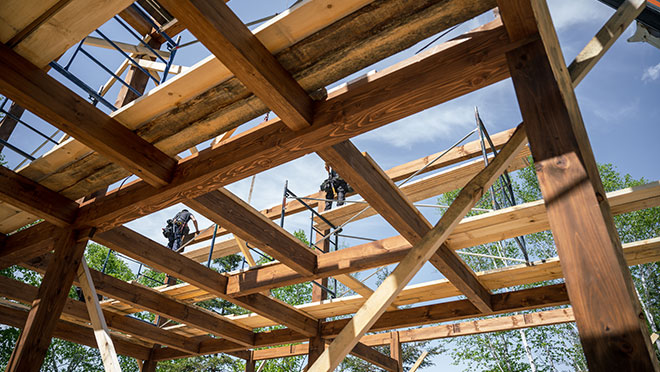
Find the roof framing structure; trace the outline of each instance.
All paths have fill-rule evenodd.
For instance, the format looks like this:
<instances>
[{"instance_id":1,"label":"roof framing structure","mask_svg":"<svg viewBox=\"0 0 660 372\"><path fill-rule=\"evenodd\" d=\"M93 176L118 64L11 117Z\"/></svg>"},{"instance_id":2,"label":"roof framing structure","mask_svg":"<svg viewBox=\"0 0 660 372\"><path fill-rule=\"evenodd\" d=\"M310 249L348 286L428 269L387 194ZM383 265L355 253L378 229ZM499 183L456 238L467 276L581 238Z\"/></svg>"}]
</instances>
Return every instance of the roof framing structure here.
<instances>
[{"instance_id":1,"label":"roof framing structure","mask_svg":"<svg viewBox=\"0 0 660 372\"><path fill-rule=\"evenodd\" d=\"M157 361L222 352L245 359L249 370L257 360L309 354L308 371L333 371L349 352L388 371L401 371L400 343L576 321L590 370L660 371L627 266L660 260L660 238L621 245L611 216L660 205L660 182L605 194L573 90L644 7L644 0L626 0L575 61L566 67L545 0L418 0L306 0L251 32L224 2L205 0L160 0L165 11L177 18L157 27L176 33L188 28L213 55L137 99L124 91L118 98L121 108L108 116L46 73L47 65L117 13L156 47L167 41L125 1L51 1L29 9L12 0L0 12L15 12L14 18L0 17L0 93L72 136L19 171L0 170L0 268L18 264L44 275L39 288L0 276L0 323L23 329L6 371L39 371L52 336L101 349L108 370L116 370L116 352L144 361L143 370L154 370ZM224 187L314 152L337 170L372 209L361 217L380 214L400 235L330 252L316 252L272 220L306 210L299 199L259 212ZM354 137L509 78L513 81L524 123L492 136L494 153L486 157L478 140L449 150L438 163L428 163L436 154L385 170L350 141ZM246 251L245 241L277 260L237 272L219 273L199 263L209 257L209 247L179 254L123 225L181 202L222 227L193 238L196 243L231 232L236 238L216 245L213 258ZM455 251L549 229L554 233L559 258L476 273ZM532 156L544 199L471 217L465 217L501 173L525 168ZM82 255L89 239L185 282L150 289L88 268ZM497 19L387 68L328 91L324 88L351 74L498 6ZM335 276L357 292L354 296L293 306L271 296L268 290ZM420 213L414 202L460 188L458 196L434 226ZM321 231L347 222L359 207L350 205L321 213L312 224ZM366 287L349 274L393 264L398 265L376 290ZM225 316L202 309L194 303L218 297L249 310L247 315ZM414 285L407 284L428 261L445 279ZM154 327L125 315L146 311L181 324ZM535 313L404 330L410 327L537 309ZM236 127L270 110L278 116L231 137ZM563 277L566 282L519 290L494 291ZM83 286L87 304L66 297L72 284ZM134 70L129 84L144 92L147 79ZM416 173L440 171L404 186L394 184ZM138 179L112 191L107 187L130 174ZM88 19L73 21L82 6L95 10ZM197 152L195 145L223 135L208 148ZM371 347L386 344L393 346L389 357ZM590 283L596 279L608 290L594 291ZM182 160L176 155L191 147L196 151ZM281 325L285 327L261 332L258 328ZM306 343L266 350L261 347ZM109 299L97 302L97 292ZM351 318L325 320L339 315ZM39 219L45 220L16 232Z\"/></svg>"}]
</instances>

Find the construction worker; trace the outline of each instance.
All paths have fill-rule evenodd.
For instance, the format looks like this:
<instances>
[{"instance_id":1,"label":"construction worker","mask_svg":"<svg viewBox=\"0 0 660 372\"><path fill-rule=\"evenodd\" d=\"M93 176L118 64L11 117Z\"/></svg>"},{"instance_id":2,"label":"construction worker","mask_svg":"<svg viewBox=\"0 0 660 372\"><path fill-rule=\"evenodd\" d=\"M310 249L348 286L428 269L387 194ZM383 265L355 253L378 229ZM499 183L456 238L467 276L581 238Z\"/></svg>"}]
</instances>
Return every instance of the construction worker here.
<instances>
[{"instance_id":1,"label":"construction worker","mask_svg":"<svg viewBox=\"0 0 660 372\"><path fill-rule=\"evenodd\" d=\"M345 196L346 193L352 191L350 187L344 179L342 179L326 162L325 168L328 173L328 177L320 186L320 190L326 192L325 200L326 198L325 209L326 211L332 209L332 200L337 200L337 206L340 206L344 204Z\"/></svg>"},{"instance_id":2,"label":"construction worker","mask_svg":"<svg viewBox=\"0 0 660 372\"><path fill-rule=\"evenodd\" d=\"M184 209L176 214L174 218L167 221L167 226L163 229L163 233L168 240L168 247L176 252L178 252L181 248L182 240L189 232L188 223L191 219L196 230L196 234L199 234L198 223L195 218L187 209Z\"/></svg>"}]
</instances>

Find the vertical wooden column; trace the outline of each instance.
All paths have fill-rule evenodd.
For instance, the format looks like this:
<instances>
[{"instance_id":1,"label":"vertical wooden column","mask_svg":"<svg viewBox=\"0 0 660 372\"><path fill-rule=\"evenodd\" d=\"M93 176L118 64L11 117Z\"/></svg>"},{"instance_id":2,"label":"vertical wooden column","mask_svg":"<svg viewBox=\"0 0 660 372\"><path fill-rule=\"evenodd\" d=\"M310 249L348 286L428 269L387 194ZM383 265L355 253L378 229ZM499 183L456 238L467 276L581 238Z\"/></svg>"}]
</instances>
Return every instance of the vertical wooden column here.
<instances>
[{"instance_id":1,"label":"vertical wooden column","mask_svg":"<svg viewBox=\"0 0 660 372\"><path fill-rule=\"evenodd\" d=\"M143 93L150 79L148 75L135 66L131 65L127 73L125 81L132 87L141 93ZM122 85L115 104L116 107L121 107L140 97L133 92L133 91ZM162 42L152 39L146 42L155 50L161 49ZM144 59L155 60L154 57L145 56Z\"/></svg>"},{"instance_id":2,"label":"vertical wooden column","mask_svg":"<svg viewBox=\"0 0 660 372\"><path fill-rule=\"evenodd\" d=\"M303 371L307 371L321 355L325 349L325 340L321 336L321 331L320 327L321 321L319 321L319 331L316 336L309 339L308 358L307 365Z\"/></svg>"},{"instance_id":3,"label":"vertical wooden column","mask_svg":"<svg viewBox=\"0 0 660 372\"><path fill-rule=\"evenodd\" d=\"M640 305L635 293L630 273L623 257L621 245L617 234L576 99L545 1L529 0L502 1L498 1L503 20L511 39L517 41L540 33L540 38L506 54L534 159L540 186L545 202L551 229L555 240L581 340L590 371L658 371L658 362L651 347Z\"/></svg>"},{"instance_id":4,"label":"vertical wooden column","mask_svg":"<svg viewBox=\"0 0 660 372\"><path fill-rule=\"evenodd\" d=\"M7 372L34 372L39 371L51 341L52 335L65 303L82 258L88 239L88 231L79 231L68 228L61 230L55 243L53 259L48 265L37 296L33 303L21 335L6 368Z\"/></svg>"},{"instance_id":5,"label":"vertical wooden column","mask_svg":"<svg viewBox=\"0 0 660 372\"><path fill-rule=\"evenodd\" d=\"M249 353L250 357L246 360L246 363L245 372L255 372L256 370L256 361L254 360L254 356L253 351L250 351Z\"/></svg>"},{"instance_id":6,"label":"vertical wooden column","mask_svg":"<svg viewBox=\"0 0 660 372\"><path fill-rule=\"evenodd\" d=\"M327 299L327 292L322 288L316 285L312 285L312 302L316 302L321 301ZM330 246L330 238L324 239L319 247L324 253L329 252ZM314 237L310 237L310 239L315 239L312 241L317 241L323 238L323 235L327 235L331 230L323 230L322 234L317 232ZM314 281L327 288L328 286L328 277ZM325 211L325 202L319 202L318 210L319 214Z\"/></svg>"},{"instance_id":7,"label":"vertical wooden column","mask_svg":"<svg viewBox=\"0 0 660 372\"><path fill-rule=\"evenodd\" d=\"M391 332L390 351L390 357L398 362L398 371L401 372L403 371L403 364L402 349L400 340L400 336L398 331Z\"/></svg>"}]
</instances>

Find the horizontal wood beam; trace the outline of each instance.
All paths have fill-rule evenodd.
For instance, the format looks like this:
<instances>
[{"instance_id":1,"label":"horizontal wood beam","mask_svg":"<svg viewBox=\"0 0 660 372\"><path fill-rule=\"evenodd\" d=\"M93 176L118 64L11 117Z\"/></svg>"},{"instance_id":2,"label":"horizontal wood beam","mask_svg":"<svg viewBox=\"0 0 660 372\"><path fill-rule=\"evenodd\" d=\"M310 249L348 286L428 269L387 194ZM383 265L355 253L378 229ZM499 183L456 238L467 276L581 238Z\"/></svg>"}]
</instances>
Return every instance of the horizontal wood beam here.
<instances>
[{"instance_id":1,"label":"horizontal wood beam","mask_svg":"<svg viewBox=\"0 0 660 372\"><path fill-rule=\"evenodd\" d=\"M398 331L401 343L420 342L455 337L495 332L499 332L541 326L555 325L574 321L572 308L565 308L535 312L526 314L505 316L493 318L475 320L421 328ZM305 355L308 351L309 344L297 344L266 349L254 350L254 360L264 360ZM375 346L390 345L390 333L379 333L362 336L360 342L367 346Z\"/></svg>"},{"instance_id":2,"label":"horizontal wood beam","mask_svg":"<svg viewBox=\"0 0 660 372\"><path fill-rule=\"evenodd\" d=\"M401 191L368 154L363 154L349 141L345 141L317 152L319 156L332 166L367 202L407 240L413 245L419 243L432 228L431 224L412 204ZM472 301L476 307L485 312L490 311L490 292L477 278L474 272L453 252L443 243L438 250L432 257L430 262Z\"/></svg>"},{"instance_id":3,"label":"horizontal wood beam","mask_svg":"<svg viewBox=\"0 0 660 372\"><path fill-rule=\"evenodd\" d=\"M255 246L303 275L311 275L315 272L317 254L298 239L266 217L232 193L222 188L216 191L185 201L187 205L219 225L227 229L250 244Z\"/></svg>"},{"instance_id":4,"label":"horizontal wood beam","mask_svg":"<svg viewBox=\"0 0 660 372\"><path fill-rule=\"evenodd\" d=\"M453 251L441 248L451 232L468 212L475 205L485 192L510 164L515 154L519 152L526 143L526 138L524 126L520 125L511 138L495 158L466 185L432 229L418 242L365 302L340 333L309 370L311 372L331 371L335 369L359 339L365 334L392 303L396 297L419 270L435 253L440 254L443 260L440 264L442 273L451 273L451 268L457 268L460 260ZM493 309L492 294L489 308ZM472 277L462 276L462 280L468 280Z\"/></svg>"},{"instance_id":5,"label":"horizontal wood beam","mask_svg":"<svg viewBox=\"0 0 660 372\"><path fill-rule=\"evenodd\" d=\"M26 259L40 256L52 250L54 239L58 230L56 226L46 222L42 222L14 233L6 237L3 245L0 249L0 269L22 262Z\"/></svg>"},{"instance_id":6,"label":"horizontal wood beam","mask_svg":"<svg viewBox=\"0 0 660 372\"><path fill-rule=\"evenodd\" d=\"M119 49L129 54L144 55L148 55L153 57L157 57L159 56L165 59L170 58L171 53L167 51L162 51L155 48L151 49L141 44L136 45L117 41L112 41ZM84 40L83 44L107 49L116 50L114 46L108 41L102 38L87 36Z\"/></svg>"},{"instance_id":7,"label":"horizontal wood beam","mask_svg":"<svg viewBox=\"0 0 660 372\"><path fill-rule=\"evenodd\" d=\"M394 359L360 342L358 342L355 346L350 353L374 365L384 369L387 371L396 372L400 372L397 360Z\"/></svg>"},{"instance_id":8,"label":"horizontal wood beam","mask_svg":"<svg viewBox=\"0 0 660 372\"><path fill-rule=\"evenodd\" d=\"M502 26L492 30L467 34L461 39L442 44L414 58L363 79L360 83L331 95L326 101L319 103L313 126L303 131L291 132L278 118L231 138L223 143L201 152L194 157L182 160L170 185L157 190L140 181L122 188L121 193L111 192L103 199L81 207L77 223L96 226L103 231L172 205L184 199L194 198L244 178L368 131L502 80L509 76L503 53L517 46L509 43Z\"/></svg>"},{"instance_id":9,"label":"horizontal wood beam","mask_svg":"<svg viewBox=\"0 0 660 372\"><path fill-rule=\"evenodd\" d=\"M24 211L40 217L51 223L60 227L65 227L73 223L75 219L79 204L29 179L0 165L0 200L19 208Z\"/></svg>"},{"instance_id":10,"label":"horizontal wood beam","mask_svg":"<svg viewBox=\"0 0 660 372\"><path fill-rule=\"evenodd\" d=\"M0 92L30 111L78 140L90 148L133 173L151 185L159 187L165 185L171 180L176 164L175 160L82 98L21 56L2 44L0 48Z\"/></svg>"},{"instance_id":11,"label":"horizontal wood beam","mask_svg":"<svg viewBox=\"0 0 660 372\"><path fill-rule=\"evenodd\" d=\"M371 328L370 332L382 331L435 323L472 318L484 315L467 300L459 300L387 312L380 317ZM494 309L493 314L501 314L568 304L568 296L564 284L557 284L548 286L493 294L492 302ZM308 339L298 334L293 334L287 329L258 333L255 337L255 343L257 347L262 347L289 343L306 342ZM322 330L322 337L327 338L336 337L349 321L349 319L341 319L323 323ZM208 340L201 343L200 348L200 354L209 354L223 352L227 346L222 340ZM176 350L166 348L154 352L154 358L158 360L179 358L182 353Z\"/></svg>"},{"instance_id":12,"label":"horizontal wood beam","mask_svg":"<svg viewBox=\"0 0 660 372\"><path fill-rule=\"evenodd\" d=\"M163 0L162 4L198 38L244 85L258 97L293 130L298 130L311 126L313 117L313 101L306 92L280 64L271 53L243 23L224 2L201 0Z\"/></svg>"},{"instance_id":13,"label":"horizontal wood beam","mask_svg":"<svg viewBox=\"0 0 660 372\"><path fill-rule=\"evenodd\" d=\"M149 342L162 344L189 353L196 353L199 347L199 342L194 340L149 324L141 320L104 310L103 314L109 327L117 331L130 335ZM29 305L37 296L38 288L9 278L0 276L0 295ZM62 320L89 323L89 315L84 303L70 298L68 298L62 312Z\"/></svg>"},{"instance_id":14,"label":"horizontal wood beam","mask_svg":"<svg viewBox=\"0 0 660 372\"><path fill-rule=\"evenodd\" d=\"M52 336L58 338L94 348L97 347L92 329L66 321L61 320L57 320ZM16 306L16 304L4 303L0 303L0 323L5 324L20 329L22 329L28 317L28 309ZM148 359L151 349L144 346L113 335L113 342L119 354L141 359Z\"/></svg>"},{"instance_id":15,"label":"horizontal wood beam","mask_svg":"<svg viewBox=\"0 0 660 372\"><path fill-rule=\"evenodd\" d=\"M243 296L231 297L227 296L225 292L227 277L195 262L137 233L125 227L120 227L96 235L94 240L112 249L146 264L158 270L172 275L208 292L275 321L297 331L310 336L317 333L317 320L285 303L258 293ZM227 320L225 326L230 334L223 336L241 344L249 343L253 333L240 328Z\"/></svg>"}]
</instances>

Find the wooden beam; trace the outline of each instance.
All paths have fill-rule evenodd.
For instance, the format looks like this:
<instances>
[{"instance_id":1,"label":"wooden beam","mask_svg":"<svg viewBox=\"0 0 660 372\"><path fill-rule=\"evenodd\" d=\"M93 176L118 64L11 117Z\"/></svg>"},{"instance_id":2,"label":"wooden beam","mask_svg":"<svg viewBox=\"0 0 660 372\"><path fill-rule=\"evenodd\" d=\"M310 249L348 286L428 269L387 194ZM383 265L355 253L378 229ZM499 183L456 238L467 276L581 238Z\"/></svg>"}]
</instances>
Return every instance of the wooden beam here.
<instances>
[{"instance_id":1,"label":"wooden beam","mask_svg":"<svg viewBox=\"0 0 660 372\"><path fill-rule=\"evenodd\" d=\"M362 343L358 342L355 346L351 351L351 354L358 357L387 371L396 372L401 372L398 361L393 358L386 355Z\"/></svg>"},{"instance_id":2,"label":"wooden beam","mask_svg":"<svg viewBox=\"0 0 660 372\"><path fill-rule=\"evenodd\" d=\"M413 245L419 243L432 228L431 224L407 198L371 157L366 154L362 154L350 141L345 141L317 152L317 153L356 189L359 194L405 238ZM476 307L485 312L491 311L490 304L490 291L480 283L473 271L452 251L443 243L431 259L432 264L474 303Z\"/></svg>"},{"instance_id":3,"label":"wooden beam","mask_svg":"<svg viewBox=\"0 0 660 372\"><path fill-rule=\"evenodd\" d=\"M20 106L14 102L12 102L8 111L9 115L5 115L0 121L0 140L8 141L15 128L18 123L18 119L20 119L23 114L25 109ZM0 144L0 151L2 151L5 145Z\"/></svg>"},{"instance_id":4,"label":"wooden beam","mask_svg":"<svg viewBox=\"0 0 660 372\"><path fill-rule=\"evenodd\" d=\"M0 49L0 91L22 106L80 141L89 147L119 164L154 186L162 186L168 183L172 176L176 161L104 113L35 66L27 60L3 45Z\"/></svg>"},{"instance_id":5,"label":"wooden beam","mask_svg":"<svg viewBox=\"0 0 660 372\"><path fill-rule=\"evenodd\" d=\"M164 72L167 65L165 63L153 61L145 59L138 59L138 64L146 69L151 71ZM176 75L186 71L191 68L189 67L178 65L171 65L168 71L168 74Z\"/></svg>"},{"instance_id":6,"label":"wooden beam","mask_svg":"<svg viewBox=\"0 0 660 372\"><path fill-rule=\"evenodd\" d=\"M236 236L235 235L235 239L234 239L245 259L248 263L249 267L253 267L257 265L244 240Z\"/></svg>"},{"instance_id":7,"label":"wooden beam","mask_svg":"<svg viewBox=\"0 0 660 372\"><path fill-rule=\"evenodd\" d=\"M507 54L515 89L522 115L527 127L530 144L553 235L556 243L587 362L590 370L660 370L657 359L649 341L649 336L645 320L639 316L642 312L628 268L623 257L621 246L603 188L570 79L546 3L539 1L499 1L501 13L511 39L516 40L539 32L540 39Z\"/></svg>"},{"instance_id":8,"label":"wooden beam","mask_svg":"<svg viewBox=\"0 0 660 372\"><path fill-rule=\"evenodd\" d=\"M12 234L6 237L4 244L0 250L0 268L4 268L21 262L26 259L37 257L51 251L58 231L57 227L47 222L42 222L35 225Z\"/></svg>"},{"instance_id":9,"label":"wooden beam","mask_svg":"<svg viewBox=\"0 0 660 372\"><path fill-rule=\"evenodd\" d=\"M164 6L196 36L244 85L258 97L293 130L299 130L308 127L312 124L313 112L312 100L303 89L279 63L271 53L240 20L227 5L222 2L203 0L163 0Z\"/></svg>"},{"instance_id":10,"label":"wooden beam","mask_svg":"<svg viewBox=\"0 0 660 372\"><path fill-rule=\"evenodd\" d=\"M112 42L120 48L120 49L128 54L147 55L154 57L162 57L166 59L170 58L170 52L166 51L162 51L157 48L153 48L154 51L141 44L136 45L117 41ZM83 44L107 49L116 50L114 46L111 43L104 39L91 36L87 36L84 40Z\"/></svg>"},{"instance_id":11,"label":"wooden beam","mask_svg":"<svg viewBox=\"0 0 660 372\"><path fill-rule=\"evenodd\" d=\"M428 351L424 351L416 361L408 372L416 372L417 370L421 365L428 354Z\"/></svg>"},{"instance_id":12,"label":"wooden beam","mask_svg":"<svg viewBox=\"0 0 660 372\"><path fill-rule=\"evenodd\" d=\"M303 275L311 275L315 272L317 254L298 239L260 213L248 204L227 190L223 188L186 201L187 205L219 225L224 227L240 238L255 246Z\"/></svg>"},{"instance_id":13,"label":"wooden beam","mask_svg":"<svg viewBox=\"0 0 660 372\"><path fill-rule=\"evenodd\" d=\"M285 303L261 294L255 294L233 297L227 296L225 292L227 277L195 262L125 227L122 227L98 234L95 238L96 241L112 249L144 263L158 270L174 276L205 290L219 297L235 303L240 306L255 312L308 336L316 335L317 331L317 320L303 312L292 307ZM250 344L253 336L252 332L241 328L230 322L225 320L226 332L225 337L242 344Z\"/></svg>"},{"instance_id":14,"label":"wooden beam","mask_svg":"<svg viewBox=\"0 0 660 372\"><path fill-rule=\"evenodd\" d=\"M87 237L84 232L76 231L72 229L64 229L58 234L55 246L55 252L43 278L37 297L33 302L25 325L6 368L7 372L39 371L48 348L58 319L65 303L78 266L79 266L87 243Z\"/></svg>"},{"instance_id":15,"label":"wooden beam","mask_svg":"<svg viewBox=\"0 0 660 372\"><path fill-rule=\"evenodd\" d=\"M610 17L606 23L588 43L568 67L569 74L573 87L576 87L619 37L644 9L646 4L646 0L624 0L614 14Z\"/></svg>"},{"instance_id":16,"label":"wooden beam","mask_svg":"<svg viewBox=\"0 0 660 372\"><path fill-rule=\"evenodd\" d=\"M452 323L435 326L398 331L401 343L419 342L493 332L500 332L525 328L574 322L572 308L565 308L528 313L529 314L514 315ZM265 349L255 350L254 355L255 360L263 360L298 356L307 354L310 344L297 344ZM360 342L368 346L390 345L391 341L390 333L378 333L362 336Z\"/></svg>"},{"instance_id":17,"label":"wooden beam","mask_svg":"<svg viewBox=\"0 0 660 372\"><path fill-rule=\"evenodd\" d=\"M458 300L431 305L427 305L384 313L372 327L369 332L375 332L470 318L483 315L467 300ZM508 292L493 294L494 315L553 306L559 306L568 304L568 297L564 284L559 284ZM293 334L288 330L284 329L255 334L255 342L257 347L280 345L286 343L305 342L306 338L300 335ZM332 338L337 336L340 332L349 323L350 319L341 319L324 323L321 330L323 338ZM227 345L221 340L208 340L201 343L200 348L200 354L218 353L228 349ZM181 355L180 351L161 349L156 352L155 358L159 360L176 358Z\"/></svg>"},{"instance_id":18,"label":"wooden beam","mask_svg":"<svg viewBox=\"0 0 660 372\"><path fill-rule=\"evenodd\" d=\"M305 368L305 371L318 359L325 349L325 340L321 336L321 332L318 332L317 335L309 339L307 351L306 353L308 357L307 360L307 364ZM256 351L255 349L252 356L256 361L255 355Z\"/></svg>"},{"instance_id":19,"label":"wooden beam","mask_svg":"<svg viewBox=\"0 0 660 372\"><path fill-rule=\"evenodd\" d=\"M413 248L363 305L324 353L309 370L315 372L334 370L356 343L374 324L405 286L417 272L438 250L459 222L482 196L484 192L508 166L513 157L526 143L524 127L520 126L500 152L488 166L478 174L460 191L458 196L429 233L417 244ZM446 262L452 257L442 255Z\"/></svg>"},{"instance_id":20,"label":"wooden beam","mask_svg":"<svg viewBox=\"0 0 660 372\"><path fill-rule=\"evenodd\" d=\"M396 361L396 367L395 372L403 372L403 364L402 347L399 333L398 331L389 332L391 337L390 344L390 355L392 359Z\"/></svg>"},{"instance_id":21,"label":"wooden beam","mask_svg":"<svg viewBox=\"0 0 660 372\"><path fill-rule=\"evenodd\" d=\"M120 193L110 193L104 199L82 207L79 213L78 223L93 225L105 230L177 203L185 198L194 198L236 181L334 144L504 79L509 76L503 53L515 47L509 43L502 26L467 34L461 39L442 44L409 60L363 79L349 90L341 90L319 104L312 129L292 133L278 118L232 138L224 143L203 151L194 157L182 161L170 185L156 190L140 182L125 186Z\"/></svg>"},{"instance_id":22,"label":"wooden beam","mask_svg":"<svg viewBox=\"0 0 660 372\"><path fill-rule=\"evenodd\" d=\"M90 273L84 256L80 262L77 272L78 281L84 294L84 301L88 312L91 325L94 330L94 334L101 357L104 368L106 372L121 372L121 369L108 327L106 323Z\"/></svg>"},{"instance_id":23,"label":"wooden beam","mask_svg":"<svg viewBox=\"0 0 660 372\"><path fill-rule=\"evenodd\" d=\"M57 320L52 336L58 338L94 348L97 347L93 332L90 328L62 320ZM19 329L23 328L28 318L28 309L16 306L15 303L5 303L0 303L0 323L8 325ZM151 349L144 346L113 335L113 341L117 350L120 354L140 359L148 357Z\"/></svg>"},{"instance_id":24,"label":"wooden beam","mask_svg":"<svg viewBox=\"0 0 660 372\"><path fill-rule=\"evenodd\" d=\"M22 210L43 218L52 223L60 227L65 227L74 222L77 213L78 207L77 203L35 182L30 179L8 169L4 167L0 167L0 200L19 208Z\"/></svg>"}]
</instances>

